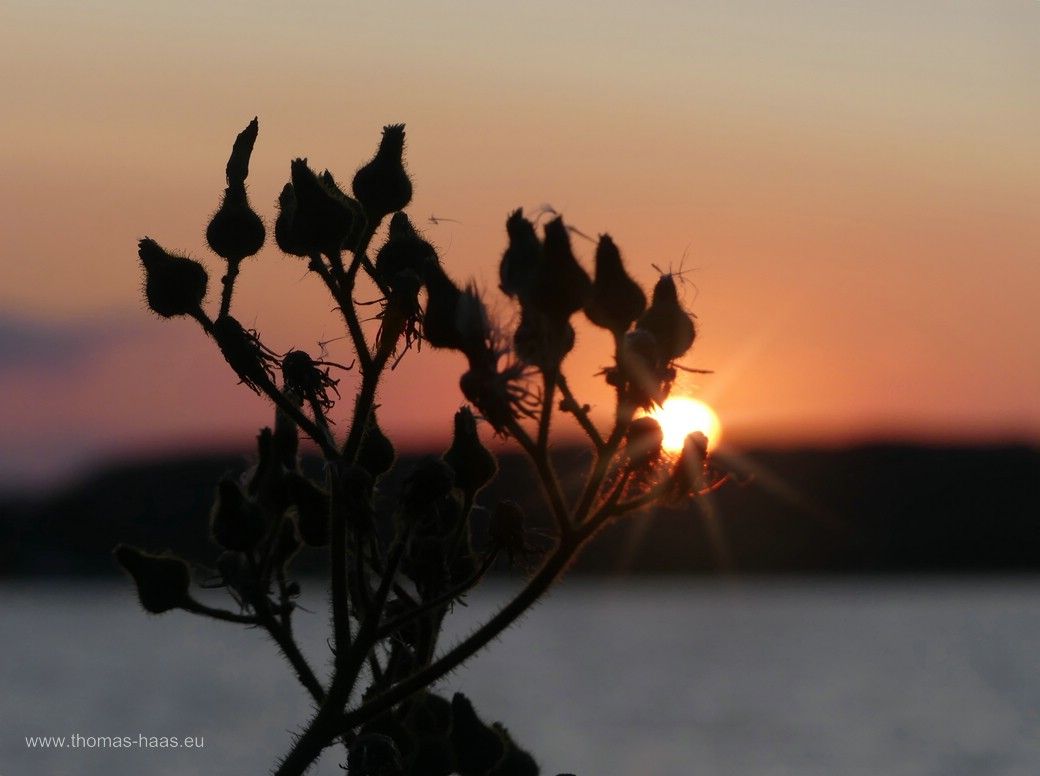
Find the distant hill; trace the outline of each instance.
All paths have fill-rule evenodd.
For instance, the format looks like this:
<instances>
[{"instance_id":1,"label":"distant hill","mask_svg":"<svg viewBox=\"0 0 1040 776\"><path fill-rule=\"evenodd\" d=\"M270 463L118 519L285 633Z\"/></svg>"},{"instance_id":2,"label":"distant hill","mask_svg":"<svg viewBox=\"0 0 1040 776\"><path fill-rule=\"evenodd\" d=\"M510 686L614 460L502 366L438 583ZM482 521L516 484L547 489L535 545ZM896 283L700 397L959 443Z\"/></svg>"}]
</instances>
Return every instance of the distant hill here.
<instances>
[{"instance_id":1,"label":"distant hill","mask_svg":"<svg viewBox=\"0 0 1040 776\"><path fill-rule=\"evenodd\" d=\"M760 450L719 462L752 478L743 484L727 486L712 497L710 514L698 505L638 515L609 526L582 558L573 571L604 573L758 573L1007 572L1040 571L1040 450L1024 446L972 448L875 445L844 449ZM208 511L215 484L222 475L241 472L249 463L243 455L184 457L159 463L114 466L48 497L0 499L0 573L10 575L114 574L109 550L123 540L156 550L170 549L197 562L210 563L216 554L207 537ZM506 496L523 502L531 514L542 514L536 481L527 462L516 455L502 457L500 477L481 494L484 505ZM570 491L580 482L585 454L565 449L556 454ZM392 494L413 459L403 458L381 488ZM320 551L308 551L303 564L313 569L324 563Z\"/></svg>"}]
</instances>

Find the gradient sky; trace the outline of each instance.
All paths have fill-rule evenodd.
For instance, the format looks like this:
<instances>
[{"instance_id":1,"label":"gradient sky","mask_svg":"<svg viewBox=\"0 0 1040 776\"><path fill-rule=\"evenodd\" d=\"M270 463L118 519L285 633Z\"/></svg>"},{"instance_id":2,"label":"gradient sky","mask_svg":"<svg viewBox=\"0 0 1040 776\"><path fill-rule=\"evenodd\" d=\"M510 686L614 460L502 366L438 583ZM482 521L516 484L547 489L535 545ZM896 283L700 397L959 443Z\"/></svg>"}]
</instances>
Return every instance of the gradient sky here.
<instances>
[{"instance_id":1,"label":"gradient sky","mask_svg":"<svg viewBox=\"0 0 1040 776\"><path fill-rule=\"evenodd\" d=\"M120 453L241 442L269 419L269 408L236 382L193 322L150 319L142 303L135 241L143 234L206 261L215 281L221 265L205 248L204 225L219 199L230 141L254 114L262 126L249 176L252 203L268 220L295 155L346 179L370 156L384 123L406 122L416 222L435 214L462 222L423 225L456 280L476 279L503 318L511 311L494 288L508 210L550 203L585 233L611 232L634 275L650 286L659 267L686 270L685 298L700 323L700 338L687 363L716 372L678 387L715 405L733 442L836 442L867 438L1040 440L1040 2L632 2L515 3L61 2L10 0L0 9L3 137L0 153L0 460L7 483L50 476ZM271 244L244 266L234 312L276 348L305 347L340 333L317 284ZM426 350L407 357L382 390L383 422L399 443L415 445L447 438L462 360ZM605 339L587 326L564 366L579 394L605 417L611 396L595 372L606 362ZM592 245L575 241L588 265ZM331 356L348 358L341 342Z\"/></svg>"}]
</instances>

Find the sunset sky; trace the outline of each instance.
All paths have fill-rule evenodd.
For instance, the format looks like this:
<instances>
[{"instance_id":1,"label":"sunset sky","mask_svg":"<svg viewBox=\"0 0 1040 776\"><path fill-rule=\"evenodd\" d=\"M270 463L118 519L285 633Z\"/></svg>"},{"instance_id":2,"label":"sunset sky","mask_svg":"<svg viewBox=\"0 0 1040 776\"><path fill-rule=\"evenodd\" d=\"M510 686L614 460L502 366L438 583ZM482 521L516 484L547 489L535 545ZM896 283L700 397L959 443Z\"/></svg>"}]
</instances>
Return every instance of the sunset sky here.
<instances>
[{"instance_id":1,"label":"sunset sky","mask_svg":"<svg viewBox=\"0 0 1040 776\"><path fill-rule=\"evenodd\" d=\"M199 2L157 3L9 0L0 11L3 139L0 155L0 483L38 482L121 455L241 444L270 419L270 408L237 382L193 321L157 321L144 308L135 242L144 234L207 263L215 289L222 265L205 247L204 226L219 200L230 142L255 114L261 122L248 185L252 202L269 223L291 159L299 155L347 180L372 155L383 123L405 122L416 195L409 210L457 281L476 280L503 321L513 312L495 287L507 212L549 203L585 234L611 233L634 276L651 287L659 268L683 269L685 302L698 317L700 338L685 363L715 374L683 377L677 390L713 404L732 444L837 443L861 439L1040 440L1040 2L669 2L379 3ZM280 255L272 241L243 267L234 312L278 351L340 336L330 305L300 261ZM426 350L408 355L381 391L382 421L399 446L444 445L460 395L461 358ZM583 400L607 417L611 394L596 372L607 363L606 339L584 323L564 369ZM576 238L578 254L591 269L592 245ZM329 357L350 360L344 342L335 342ZM429 215L460 221L429 224Z\"/></svg>"}]
</instances>

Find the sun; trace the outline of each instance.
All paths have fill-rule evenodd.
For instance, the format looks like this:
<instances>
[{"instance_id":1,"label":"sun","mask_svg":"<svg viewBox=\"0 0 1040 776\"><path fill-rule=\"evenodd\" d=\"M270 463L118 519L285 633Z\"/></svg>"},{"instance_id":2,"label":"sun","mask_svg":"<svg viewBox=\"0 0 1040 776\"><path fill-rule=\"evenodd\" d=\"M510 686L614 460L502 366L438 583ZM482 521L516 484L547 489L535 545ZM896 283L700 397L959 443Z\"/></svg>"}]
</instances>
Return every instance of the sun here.
<instances>
[{"instance_id":1,"label":"sun","mask_svg":"<svg viewBox=\"0 0 1040 776\"><path fill-rule=\"evenodd\" d=\"M718 416L710 406L700 400L688 397L673 396L665 400L664 404L647 414L658 421L663 431L663 448L669 452L681 452L687 434L699 431L708 438L708 450L716 449L721 435L721 426Z\"/></svg>"}]
</instances>

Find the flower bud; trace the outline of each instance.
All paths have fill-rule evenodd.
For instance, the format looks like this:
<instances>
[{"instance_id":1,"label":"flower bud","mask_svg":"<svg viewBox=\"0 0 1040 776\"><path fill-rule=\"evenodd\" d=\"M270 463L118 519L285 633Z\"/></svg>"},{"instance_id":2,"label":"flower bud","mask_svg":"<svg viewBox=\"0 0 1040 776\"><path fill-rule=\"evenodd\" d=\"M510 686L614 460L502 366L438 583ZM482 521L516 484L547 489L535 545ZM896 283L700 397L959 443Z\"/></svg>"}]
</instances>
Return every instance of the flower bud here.
<instances>
[{"instance_id":1,"label":"flower bud","mask_svg":"<svg viewBox=\"0 0 1040 776\"><path fill-rule=\"evenodd\" d=\"M190 573L187 563L182 559L168 555L152 555L130 545L118 544L113 551L116 561L131 575L135 582L140 603L146 611L157 614L183 607L189 600Z\"/></svg>"},{"instance_id":2,"label":"flower bud","mask_svg":"<svg viewBox=\"0 0 1040 776\"><path fill-rule=\"evenodd\" d=\"M392 442L384 433L378 423L374 410L370 413L359 447L356 461L358 466L364 470L373 481L391 468L396 460L396 453Z\"/></svg>"},{"instance_id":3,"label":"flower bud","mask_svg":"<svg viewBox=\"0 0 1040 776\"><path fill-rule=\"evenodd\" d=\"M595 256L595 276L590 297L585 307L585 314L593 324L611 331L619 338L645 310L646 298L642 290L625 271L619 250L609 235L604 234L600 237Z\"/></svg>"},{"instance_id":4,"label":"flower bud","mask_svg":"<svg viewBox=\"0 0 1040 776\"><path fill-rule=\"evenodd\" d=\"M435 736L448 733L452 724L452 706L448 700L430 691L426 691L413 698L406 719L406 723L410 730L418 736Z\"/></svg>"},{"instance_id":5,"label":"flower bud","mask_svg":"<svg viewBox=\"0 0 1040 776\"><path fill-rule=\"evenodd\" d=\"M347 762L347 772L352 776L404 776L405 773L400 754L394 740L389 736L378 733L366 732L356 738L350 745Z\"/></svg>"},{"instance_id":6,"label":"flower bud","mask_svg":"<svg viewBox=\"0 0 1040 776\"><path fill-rule=\"evenodd\" d=\"M485 306L475 285L471 282L460 295L455 308L455 327L459 340L460 348L472 364L485 364L492 363L496 360L491 349L492 334L490 320Z\"/></svg>"},{"instance_id":7,"label":"flower bud","mask_svg":"<svg viewBox=\"0 0 1040 776\"><path fill-rule=\"evenodd\" d=\"M417 276L422 274L427 261L436 259L436 254L431 244L422 238L417 232L406 214L402 212L395 212L390 221L387 239L376 255L375 263L376 275L383 282L393 288L395 279L400 272L413 271Z\"/></svg>"},{"instance_id":8,"label":"flower bud","mask_svg":"<svg viewBox=\"0 0 1040 776\"><path fill-rule=\"evenodd\" d=\"M693 344L696 332L692 317L683 309L679 301L673 274L666 274L661 276L654 288L651 305L637 321L637 327L651 333L658 344L659 355L663 363L670 362L686 353Z\"/></svg>"},{"instance_id":9,"label":"flower bud","mask_svg":"<svg viewBox=\"0 0 1040 776\"><path fill-rule=\"evenodd\" d=\"M452 730L452 741L456 755L456 767L460 776L483 776L501 760L505 752L503 740L496 731L483 723L477 715L470 700L461 693L456 693L452 700L453 725Z\"/></svg>"},{"instance_id":10,"label":"flower bud","mask_svg":"<svg viewBox=\"0 0 1040 776\"><path fill-rule=\"evenodd\" d=\"M139 241L139 256L145 271L145 294L149 308L161 317L171 317L179 315L196 315L201 313L201 305L206 293L208 276L202 265L188 258L169 254L152 239L144 238Z\"/></svg>"},{"instance_id":11,"label":"flower bud","mask_svg":"<svg viewBox=\"0 0 1040 776\"><path fill-rule=\"evenodd\" d=\"M432 600L449 588L451 579L448 567L448 538L426 534L412 537L404 561L404 571L414 583L423 601Z\"/></svg>"},{"instance_id":12,"label":"flower bud","mask_svg":"<svg viewBox=\"0 0 1040 776\"><path fill-rule=\"evenodd\" d=\"M225 191L220 207L212 218L207 228L206 235L208 244L216 254L229 261L239 261L258 252L264 244L266 232L263 222L250 206L244 187L235 187L229 186Z\"/></svg>"},{"instance_id":13,"label":"flower bud","mask_svg":"<svg viewBox=\"0 0 1040 776\"><path fill-rule=\"evenodd\" d=\"M420 460L404 480L404 492L402 502L406 510L413 513L421 512L428 506L449 493L455 484L455 474L451 467L441 459L431 456L427 456Z\"/></svg>"},{"instance_id":14,"label":"flower bud","mask_svg":"<svg viewBox=\"0 0 1040 776\"><path fill-rule=\"evenodd\" d=\"M634 419L626 432L626 443L625 452L631 466L637 468L643 468L657 460L661 452L663 441L663 432L659 422L651 417L645 416Z\"/></svg>"},{"instance_id":15,"label":"flower bud","mask_svg":"<svg viewBox=\"0 0 1040 776\"><path fill-rule=\"evenodd\" d=\"M254 549L266 533L266 525L260 509L243 494L237 483L229 479L224 479L219 483L216 497L210 515L210 525L213 538L220 547L227 550L245 552Z\"/></svg>"},{"instance_id":16,"label":"flower bud","mask_svg":"<svg viewBox=\"0 0 1040 776\"><path fill-rule=\"evenodd\" d=\"M533 293L531 303L547 314L553 320L561 320L582 309L589 298L592 290L592 284L587 274L577 261L572 251L569 234L561 216L547 223L545 227L543 247L544 257Z\"/></svg>"},{"instance_id":17,"label":"flower bud","mask_svg":"<svg viewBox=\"0 0 1040 776\"><path fill-rule=\"evenodd\" d=\"M295 220L297 205L295 191L291 182L287 182L278 197L278 205L279 211L275 224L275 240L280 250L287 254L302 257L308 257L308 247Z\"/></svg>"},{"instance_id":18,"label":"flower bud","mask_svg":"<svg viewBox=\"0 0 1040 776\"><path fill-rule=\"evenodd\" d=\"M357 200L347 195L335 180L331 172L326 168L320 177L322 181L332 196L351 212L352 218L350 229L342 243L342 248L351 251L355 250L365 229L367 222L363 208Z\"/></svg>"},{"instance_id":19,"label":"flower bud","mask_svg":"<svg viewBox=\"0 0 1040 776\"><path fill-rule=\"evenodd\" d=\"M243 187L248 174L248 166L258 133L258 118L254 117L244 130L238 134L234 142L232 151L226 166L226 176L228 187Z\"/></svg>"},{"instance_id":20,"label":"flower bud","mask_svg":"<svg viewBox=\"0 0 1040 776\"><path fill-rule=\"evenodd\" d=\"M296 472L290 472L286 478L286 482L288 499L295 509L300 537L307 546L318 547L328 546L330 537L330 504L329 495L306 477Z\"/></svg>"},{"instance_id":21,"label":"flower bud","mask_svg":"<svg viewBox=\"0 0 1040 776\"><path fill-rule=\"evenodd\" d=\"M239 377L241 381L256 393L260 394L260 386L272 383L274 378L273 366L279 363L267 348L263 346L255 332L246 331L236 319L229 315L218 317L213 326L212 333L225 359Z\"/></svg>"},{"instance_id":22,"label":"flower bud","mask_svg":"<svg viewBox=\"0 0 1040 776\"><path fill-rule=\"evenodd\" d=\"M378 149L372 160L358 170L353 178L352 187L354 194L363 207L370 223L375 224L388 214L404 209L412 199L412 184L403 164L405 129L404 123L384 126L382 138Z\"/></svg>"},{"instance_id":23,"label":"flower bud","mask_svg":"<svg viewBox=\"0 0 1040 776\"><path fill-rule=\"evenodd\" d=\"M454 434L451 446L443 455L443 459L454 472L455 486L460 488L470 499L495 476L498 469L497 462L493 454L482 443L477 432L476 421L471 410L464 406L457 411L454 418Z\"/></svg>"},{"instance_id":24,"label":"flower bud","mask_svg":"<svg viewBox=\"0 0 1040 776\"><path fill-rule=\"evenodd\" d=\"M702 432L692 432L685 438L682 452L676 462L672 475L673 493L676 497L680 497L692 491L700 491L704 486L704 474L707 461L707 453L708 439Z\"/></svg>"},{"instance_id":25,"label":"flower bud","mask_svg":"<svg viewBox=\"0 0 1040 776\"><path fill-rule=\"evenodd\" d=\"M659 365L660 361L659 350L655 337L649 332L641 328L636 328L623 336L618 362L623 377L622 385L627 384L633 395L634 400L638 406L649 407L654 403L662 402L665 395L662 391L662 371Z\"/></svg>"},{"instance_id":26,"label":"flower bud","mask_svg":"<svg viewBox=\"0 0 1040 776\"><path fill-rule=\"evenodd\" d=\"M432 347L458 350L462 350L462 341L456 326L456 311L462 292L444 272L439 262L427 262L423 275L427 295L426 306L423 318L423 337Z\"/></svg>"},{"instance_id":27,"label":"flower bud","mask_svg":"<svg viewBox=\"0 0 1040 776\"><path fill-rule=\"evenodd\" d=\"M509 244L503 255L499 268L500 288L507 296L526 299L533 287L539 267L543 263L542 246L536 234L533 223L524 217L521 209L517 209L507 218L506 227L509 238Z\"/></svg>"},{"instance_id":28,"label":"flower bud","mask_svg":"<svg viewBox=\"0 0 1040 776\"><path fill-rule=\"evenodd\" d=\"M331 256L338 255L347 240L358 232L361 215L355 204L341 192L328 173L319 178L309 167L306 159L295 159L291 165L292 186L296 204L292 217L291 231L294 236L289 243L306 249L306 254L321 253Z\"/></svg>"},{"instance_id":29,"label":"flower bud","mask_svg":"<svg viewBox=\"0 0 1040 776\"><path fill-rule=\"evenodd\" d=\"M369 416L359 449L357 459L357 464L367 471L371 476L373 480L385 473L393 466L396 456L394 447L390 439L384 434L377 421L374 409Z\"/></svg>"},{"instance_id":30,"label":"flower bud","mask_svg":"<svg viewBox=\"0 0 1040 776\"><path fill-rule=\"evenodd\" d=\"M488 772L488 776L539 776L540 770L534 758L527 752L519 747L512 738L508 731L502 723L496 722L491 725L503 741L505 746L505 754L495 767Z\"/></svg>"},{"instance_id":31,"label":"flower bud","mask_svg":"<svg viewBox=\"0 0 1040 776\"><path fill-rule=\"evenodd\" d=\"M553 320L536 308L522 305L520 321L514 333L514 351L522 362L536 366L544 372L550 372L558 368L563 359L573 348L575 341L575 330L568 320Z\"/></svg>"},{"instance_id":32,"label":"flower bud","mask_svg":"<svg viewBox=\"0 0 1040 776\"><path fill-rule=\"evenodd\" d=\"M516 502L509 500L503 500L497 504L492 514L489 526L489 536L492 548L506 551L511 565L516 555L522 555L529 551L526 541L525 526L525 516L522 509Z\"/></svg>"}]
</instances>

